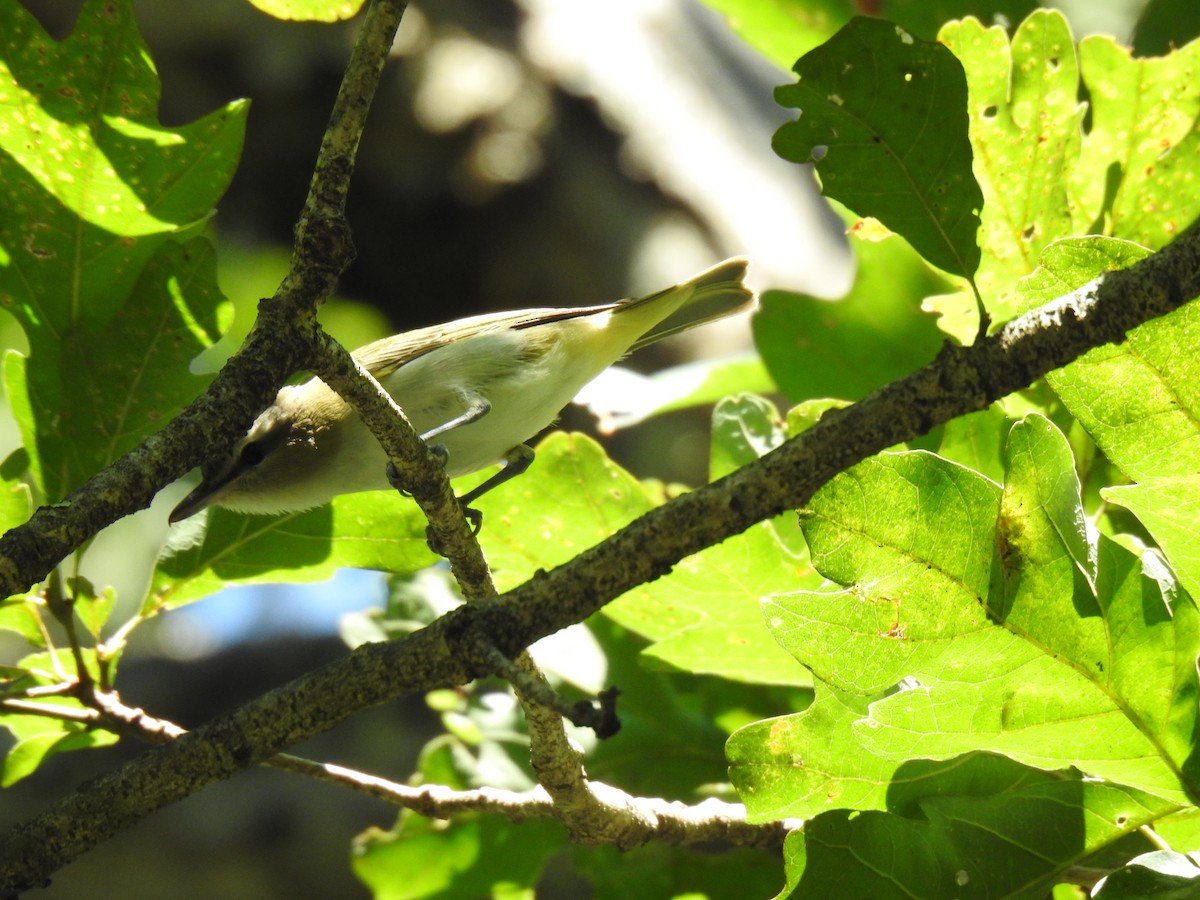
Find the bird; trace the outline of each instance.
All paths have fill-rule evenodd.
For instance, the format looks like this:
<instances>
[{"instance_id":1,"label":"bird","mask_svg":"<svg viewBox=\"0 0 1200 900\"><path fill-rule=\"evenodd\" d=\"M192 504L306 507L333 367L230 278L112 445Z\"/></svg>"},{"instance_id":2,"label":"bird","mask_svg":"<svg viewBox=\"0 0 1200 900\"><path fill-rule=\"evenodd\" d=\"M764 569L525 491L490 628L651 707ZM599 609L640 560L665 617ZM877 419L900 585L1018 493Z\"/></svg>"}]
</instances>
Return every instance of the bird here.
<instances>
[{"instance_id":1,"label":"bird","mask_svg":"<svg viewBox=\"0 0 1200 900\"><path fill-rule=\"evenodd\" d=\"M352 353L396 401L417 432L443 457L448 477L461 476L504 461L504 469L458 499L466 509L487 491L525 470L534 458L527 442L555 421L562 410L584 386L624 356L665 337L752 307L756 297L745 281L749 262L738 256L718 264L681 283L646 296L589 307L531 309L474 316L382 338ZM174 508L168 519L173 524L213 505L244 513L268 515L298 512L321 506L340 494L393 488L386 454L351 406L315 376L302 384L285 386L230 451L203 466L201 483Z\"/></svg>"}]
</instances>

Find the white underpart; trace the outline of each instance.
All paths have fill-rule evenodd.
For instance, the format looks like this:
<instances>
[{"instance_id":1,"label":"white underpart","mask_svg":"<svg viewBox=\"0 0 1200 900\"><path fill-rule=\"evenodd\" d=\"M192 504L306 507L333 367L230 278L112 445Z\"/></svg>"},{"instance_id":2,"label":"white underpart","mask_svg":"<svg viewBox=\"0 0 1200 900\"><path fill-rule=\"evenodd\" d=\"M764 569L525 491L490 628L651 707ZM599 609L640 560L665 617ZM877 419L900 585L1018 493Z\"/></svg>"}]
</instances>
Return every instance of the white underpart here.
<instances>
[{"instance_id":1,"label":"white underpart","mask_svg":"<svg viewBox=\"0 0 1200 900\"><path fill-rule=\"evenodd\" d=\"M492 409L478 421L452 429L434 439L449 451L447 470L451 476L473 472L499 461L509 450L552 424L580 389L613 362L619 350L601 357L570 353L567 344L555 342L538 362L517 364L521 346L532 329L484 335L426 355L407 364L383 383L421 434L461 414L476 398L483 397ZM595 329L610 317L606 314L542 326L563 329Z\"/></svg>"}]
</instances>

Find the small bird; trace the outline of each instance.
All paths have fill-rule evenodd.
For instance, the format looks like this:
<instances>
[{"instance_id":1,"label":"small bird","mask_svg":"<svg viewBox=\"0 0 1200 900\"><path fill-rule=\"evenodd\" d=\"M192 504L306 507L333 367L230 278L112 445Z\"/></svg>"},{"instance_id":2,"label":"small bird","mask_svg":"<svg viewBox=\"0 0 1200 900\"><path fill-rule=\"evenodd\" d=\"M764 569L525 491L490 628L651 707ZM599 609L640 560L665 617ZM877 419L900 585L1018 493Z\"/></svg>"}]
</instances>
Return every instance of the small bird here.
<instances>
[{"instance_id":1,"label":"small bird","mask_svg":"<svg viewBox=\"0 0 1200 900\"><path fill-rule=\"evenodd\" d=\"M682 283L648 296L583 308L541 308L476 316L383 338L354 351L354 356L393 397L418 432L444 455L448 476L465 475L504 460L505 469L459 499L466 508L486 491L526 469L534 457L526 442L550 424L585 385L628 353L668 336L732 314L754 302L754 294L744 283L748 261L734 257ZM170 513L169 522L175 523L211 505L253 514L276 514L314 509L340 494L391 488L387 456L351 407L315 376L303 384L284 387L229 454L204 466L202 482Z\"/></svg>"}]
</instances>

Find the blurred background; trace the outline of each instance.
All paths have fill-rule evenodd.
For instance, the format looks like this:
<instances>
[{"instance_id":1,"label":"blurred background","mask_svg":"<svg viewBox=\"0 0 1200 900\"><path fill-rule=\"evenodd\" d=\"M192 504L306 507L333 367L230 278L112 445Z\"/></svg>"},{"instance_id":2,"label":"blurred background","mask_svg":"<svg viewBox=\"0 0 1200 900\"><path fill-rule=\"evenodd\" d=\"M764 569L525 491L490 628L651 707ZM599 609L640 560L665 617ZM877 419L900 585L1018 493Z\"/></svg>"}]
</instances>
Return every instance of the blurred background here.
<instances>
[{"instance_id":1,"label":"blurred background","mask_svg":"<svg viewBox=\"0 0 1200 900\"><path fill-rule=\"evenodd\" d=\"M770 135L790 114L773 104L771 89L791 79L740 43L716 14L690 0L430 0L409 7L365 135L348 211L359 256L321 317L349 347L404 329L492 310L592 304L659 289L732 254L752 257L754 283L834 299L854 275L840 224L819 199L810 170L782 162L770 151ZM199 365L214 370L250 327L258 297L271 295L286 269L293 227L358 21L329 25L277 21L240 0L181 3L140 0L136 16L163 81L162 122L187 123L236 98L252 98L243 162L212 223L224 293L238 306L234 329ZM350 839L368 825L391 826L396 810L340 789L269 771L252 771L161 812L63 870L37 898L286 898L366 896L348 869ZM382 603L382 578L371 573L347 573L326 586L229 591L144 627L122 669L124 700L189 727L345 652L335 633L340 614ZM440 725L420 697L355 719L295 752L404 780L420 747ZM639 476L694 483L705 480L707 414L673 413L605 440L610 453ZM136 605L164 533L166 512L187 488L180 484L88 551L94 579ZM0 826L19 822L74 786L139 752L132 746L56 756L34 776L0 793ZM642 369L748 349L748 325L728 322L629 361ZM1065 3L1079 34L1095 29L1126 37L1142 3L1113 0L1106 4ZM67 36L82 3L75 0L22 0L54 38ZM568 872L545 895L582 896ZM595 430L586 411L564 413L564 427Z\"/></svg>"}]
</instances>

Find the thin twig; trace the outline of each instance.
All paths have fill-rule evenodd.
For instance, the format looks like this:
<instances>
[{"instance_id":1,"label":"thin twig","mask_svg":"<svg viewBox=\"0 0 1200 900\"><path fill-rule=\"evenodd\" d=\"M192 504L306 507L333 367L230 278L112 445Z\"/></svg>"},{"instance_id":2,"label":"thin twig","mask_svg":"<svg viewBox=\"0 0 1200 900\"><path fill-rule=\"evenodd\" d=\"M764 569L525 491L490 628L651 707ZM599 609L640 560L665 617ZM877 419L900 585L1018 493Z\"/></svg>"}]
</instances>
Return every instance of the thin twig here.
<instances>
[{"instance_id":1,"label":"thin twig","mask_svg":"<svg viewBox=\"0 0 1200 900\"><path fill-rule=\"evenodd\" d=\"M89 725L97 724L99 717L95 710L71 706L64 706L33 701L15 697L0 700L0 708L17 714L41 716L47 718Z\"/></svg>"},{"instance_id":2,"label":"thin twig","mask_svg":"<svg viewBox=\"0 0 1200 900\"><path fill-rule=\"evenodd\" d=\"M615 787L592 781L593 809L606 822L605 842L626 849L650 842L684 845L721 841L740 846L771 848L780 846L788 832L802 824L797 819L758 824L747 823L744 805L711 799L692 805L655 798L634 797ZM329 763L319 763L282 753L269 761L272 766L352 788L428 817L446 819L465 812L493 812L518 823L534 817L561 818L561 807L542 786L523 792L494 789L455 790L441 785L409 786ZM594 830L583 836L596 843Z\"/></svg>"}]
</instances>

